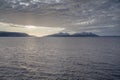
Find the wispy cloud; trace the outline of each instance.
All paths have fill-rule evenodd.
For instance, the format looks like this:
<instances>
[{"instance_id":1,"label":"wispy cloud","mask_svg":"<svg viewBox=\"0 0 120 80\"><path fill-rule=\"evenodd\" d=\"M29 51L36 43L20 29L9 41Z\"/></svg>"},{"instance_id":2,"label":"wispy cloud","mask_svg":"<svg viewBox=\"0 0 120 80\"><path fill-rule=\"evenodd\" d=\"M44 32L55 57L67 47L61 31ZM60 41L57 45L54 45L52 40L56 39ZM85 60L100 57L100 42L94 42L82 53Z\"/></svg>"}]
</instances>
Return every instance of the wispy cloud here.
<instances>
[{"instance_id":1,"label":"wispy cloud","mask_svg":"<svg viewBox=\"0 0 120 80\"><path fill-rule=\"evenodd\" d=\"M74 22L73 25L89 25L95 23L95 19L91 19L93 20L80 21Z\"/></svg>"},{"instance_id":2,"label":"wispy cloud","mask_svg":"<svg viewBox=\"0 0 120 80\"><path fill-rule=\"evenodd\" d=\"M67 28L66 32L67 31L69 30L78 31L82 27L85 29L89 27L94 26L98 29L102 28L101 33L105 33L107 34L109 29L108 28L107 30L105 26L109 26L111 29L112 30L111 33L111 35L113 30L113 33L116 32L116 27L118 31L119 29L120 31L120 15L119 17L120 11L120 0L0 0L1 5L0 6L0 15L1 21L13 23L27 24L43 26L57 27L58 26ZM113 25L115 27L110 27L109 25ZM120 34L120 32L117 32L117 34ZM103 31L103 27L105 27L105 28ZM107 31L105 32L104 30L105 30ZM9 14L11 13L12 15ZM5 15L7 16L2 16Z\"/></svg>"}]
</instances>

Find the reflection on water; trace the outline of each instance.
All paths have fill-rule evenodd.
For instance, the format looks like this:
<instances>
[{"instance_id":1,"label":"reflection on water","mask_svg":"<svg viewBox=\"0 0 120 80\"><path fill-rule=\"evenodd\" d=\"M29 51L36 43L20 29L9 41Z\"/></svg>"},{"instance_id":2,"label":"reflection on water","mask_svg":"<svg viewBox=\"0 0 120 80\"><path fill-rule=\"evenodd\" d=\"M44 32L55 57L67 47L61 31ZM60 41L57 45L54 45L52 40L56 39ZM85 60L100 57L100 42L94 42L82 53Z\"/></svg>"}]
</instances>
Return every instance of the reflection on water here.
<instances>
[{"instance_id":1,"label":"reflection on water","mask_svg":"<svg viewBox=\"0 0 120 80\"><path fill-rule=\"evenodd\" d=\"M120 53L119 55L120 49L120 38L0 38L0 80L120 80L120 57L119 59Z\"/></svg>"}]
</instances>

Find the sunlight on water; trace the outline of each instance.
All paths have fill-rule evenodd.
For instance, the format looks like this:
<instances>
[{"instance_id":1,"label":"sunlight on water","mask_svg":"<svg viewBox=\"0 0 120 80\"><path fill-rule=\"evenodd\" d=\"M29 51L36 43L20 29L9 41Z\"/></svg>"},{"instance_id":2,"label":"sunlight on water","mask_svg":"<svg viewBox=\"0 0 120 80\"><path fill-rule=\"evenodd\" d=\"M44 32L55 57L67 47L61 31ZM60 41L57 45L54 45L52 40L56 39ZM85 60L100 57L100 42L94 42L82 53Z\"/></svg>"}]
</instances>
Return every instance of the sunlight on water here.
<instances>
[{"instance_id":1,"label":"sunlight on water","mask_svg":"<svg viewBox=\"0 0 120 80\"><path fill-rule=\"evenodd\" d=\"M30 38L26 37L24 38L0 38L0 80L120 80L120 57L119 59L120 53L120 43L120 38L58 38L52 37L38 38Z\"/></svg>"}]
</instances>

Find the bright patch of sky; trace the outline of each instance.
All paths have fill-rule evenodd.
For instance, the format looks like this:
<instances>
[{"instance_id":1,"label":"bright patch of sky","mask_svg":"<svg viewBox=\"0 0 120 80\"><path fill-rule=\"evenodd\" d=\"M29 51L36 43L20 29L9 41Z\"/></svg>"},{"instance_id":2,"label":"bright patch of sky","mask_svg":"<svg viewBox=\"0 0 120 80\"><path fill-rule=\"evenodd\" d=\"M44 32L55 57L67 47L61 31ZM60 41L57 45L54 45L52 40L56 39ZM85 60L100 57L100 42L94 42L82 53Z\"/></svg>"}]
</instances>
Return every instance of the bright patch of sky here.
<instances>
[{"instance_id":1,"label":"bright patch of sky","mask_svg":"<svg viewBox=\"0 0 120 80\"><path fill-rule=\"evenodd\" d=\"M16 32L25 33L26 33L33 36L40 37L46 36L52 34L58 33L63 30L64 30L64 28L54 27L56 28L46 27L41 26L37 27L39 26L27 25L19 25L15 24L7 23L0 22L0 31Z\"/></svg>"}]
</instances>

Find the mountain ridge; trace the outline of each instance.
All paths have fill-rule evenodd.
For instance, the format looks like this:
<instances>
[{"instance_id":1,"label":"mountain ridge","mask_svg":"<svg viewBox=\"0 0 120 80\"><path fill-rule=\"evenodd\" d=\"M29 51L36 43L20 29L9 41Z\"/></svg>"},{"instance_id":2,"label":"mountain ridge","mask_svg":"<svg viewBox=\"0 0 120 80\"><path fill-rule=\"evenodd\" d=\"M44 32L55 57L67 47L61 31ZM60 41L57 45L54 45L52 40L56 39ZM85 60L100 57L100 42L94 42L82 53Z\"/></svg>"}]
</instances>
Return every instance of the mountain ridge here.
<instances>
[{"instance_id":1,"label":"mountain ridge","mask_svg":"<svg viewBox=\"0 0 120 80\"><path fill-rule=\"evenodd\" d=\"M76 33L73 34L60 32L61 33L57 33L52 35L46 36L49 37L99 37L99 35L89 32Z\"/></svg>"}]
</instances>

